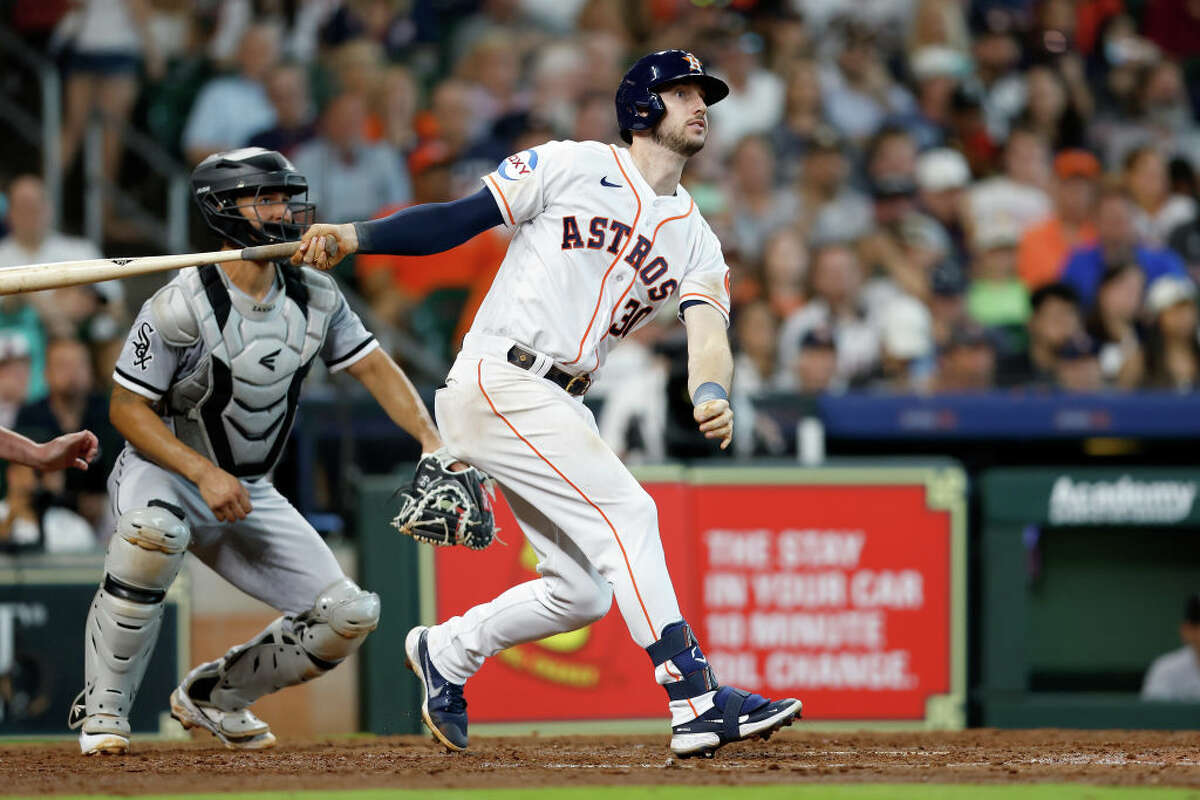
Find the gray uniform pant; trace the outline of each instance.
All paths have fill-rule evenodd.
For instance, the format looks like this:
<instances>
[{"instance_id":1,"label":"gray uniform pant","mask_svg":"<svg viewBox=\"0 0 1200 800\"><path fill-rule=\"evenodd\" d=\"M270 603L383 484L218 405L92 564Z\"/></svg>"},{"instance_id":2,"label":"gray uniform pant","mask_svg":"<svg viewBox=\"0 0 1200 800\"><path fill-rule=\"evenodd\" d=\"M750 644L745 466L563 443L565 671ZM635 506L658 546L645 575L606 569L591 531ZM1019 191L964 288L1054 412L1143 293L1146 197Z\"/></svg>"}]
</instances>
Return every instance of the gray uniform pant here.
<instances>
[{"instance_id":1,"label":"gray uniform pant","mask_svg":"<svg viewBox=\"0 0 1200 800\"><path fill-rule=\"evenodd\" d=\"M246 593L287 615L298 615L311 609L319 592L345 576L333 554L312 526L266 479L245 482L253 509L245 519L230 523L217 521L193 483L152 463L127 447L121 454L107 482L116 517L129 510L146 507L151 500L165 501L182 510L191 533L190 551L215 572Z\"/></svg>"}]
</instances>

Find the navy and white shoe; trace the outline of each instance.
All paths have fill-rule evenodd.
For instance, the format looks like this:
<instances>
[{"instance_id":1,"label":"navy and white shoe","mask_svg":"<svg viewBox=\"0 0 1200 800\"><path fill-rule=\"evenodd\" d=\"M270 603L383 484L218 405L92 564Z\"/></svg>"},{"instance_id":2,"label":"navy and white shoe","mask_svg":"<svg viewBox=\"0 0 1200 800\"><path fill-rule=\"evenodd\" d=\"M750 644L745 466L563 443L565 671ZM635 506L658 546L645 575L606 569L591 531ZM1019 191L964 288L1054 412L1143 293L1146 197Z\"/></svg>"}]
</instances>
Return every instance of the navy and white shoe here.
<instances>
[{"instance_id":1,"label":"navy and white shoe","mask_svg":"<svg viewBox=\"0 0 1200 800\"><path fill-rule=\"evenodd\" d=\"M749 739L756 736L766 740L776 731L791 724L800 716L802 705L798 699L772 700L727 686L718 688L713 699L714 705L710 710L691 721L673 726L670 748L680 758L700 757L711 758L717 749L729 743Z\"/></svg>"},{"instance_id":2,"label":"navy and white shoe","mask_svg":"<svg viewBox=\"0 0 1200 800\"><path fill-rule=\"evenodd\" d=\"M405 646L407 665L421 681L423 693L421 707L423 720L436 739L451 751L464 751L468 745L468 729L467 704L463 694L463 686L451 683L441 676L430 660L427 645L428 627L416 626L406 635Z\"/></svg>"}]
</instances>

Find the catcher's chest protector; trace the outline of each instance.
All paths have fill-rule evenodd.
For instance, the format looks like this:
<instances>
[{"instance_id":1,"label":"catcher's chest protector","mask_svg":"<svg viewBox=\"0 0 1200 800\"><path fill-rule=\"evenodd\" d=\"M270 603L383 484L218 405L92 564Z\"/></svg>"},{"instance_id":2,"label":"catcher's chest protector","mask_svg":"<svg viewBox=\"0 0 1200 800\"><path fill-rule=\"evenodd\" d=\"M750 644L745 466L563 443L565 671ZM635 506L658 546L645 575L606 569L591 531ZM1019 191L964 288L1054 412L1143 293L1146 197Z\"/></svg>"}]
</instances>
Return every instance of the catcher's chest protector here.
<instances>
[{"instance_id":1,"label":"catcher's chest protector","mask_svg":"<svg viewBox=\"0 0 1200 800\"><path fill-rule=\"evenodd\" d=\"M228 287L217 267L209 265L179 275L185 289L183 294L198 325L205 353L190 373L174 381L165 398L177 437L234 476L252 478L268 474L278 460L294 420L301 385L322 345L337 298L335 291L304 271L282 270L286 288L264 304Z\"/></svg>"}]
</instances>

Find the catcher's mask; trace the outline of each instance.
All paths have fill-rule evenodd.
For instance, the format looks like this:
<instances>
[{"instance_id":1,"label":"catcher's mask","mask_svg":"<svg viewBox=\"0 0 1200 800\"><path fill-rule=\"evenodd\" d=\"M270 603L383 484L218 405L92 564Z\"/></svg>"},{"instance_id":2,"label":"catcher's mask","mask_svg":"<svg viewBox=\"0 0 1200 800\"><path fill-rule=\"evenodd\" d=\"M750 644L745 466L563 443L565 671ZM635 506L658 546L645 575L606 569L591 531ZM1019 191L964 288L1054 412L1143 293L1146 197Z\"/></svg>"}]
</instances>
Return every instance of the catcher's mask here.
<instances>
[{"instance_id":1,"label":"catcher's mask","mask_svg":"<svg viewBox=\"0 0 1200 800\"><path fill-rule=\"evenodd\" d=\"M271 244L299 239L304 230L315 221L315 204L307 200L308 185L306 178L298 172L289 160L278 152L255 147L250 147L215 154L204 159L194 170L191 177L192 192L206 224L225 241L243 247ZM286 209L279 220L263 219L258 213L264 197L274 193L285 194ZM252 211L248 216L242 212L243 207Z\"/></svg>"}]
</instances>

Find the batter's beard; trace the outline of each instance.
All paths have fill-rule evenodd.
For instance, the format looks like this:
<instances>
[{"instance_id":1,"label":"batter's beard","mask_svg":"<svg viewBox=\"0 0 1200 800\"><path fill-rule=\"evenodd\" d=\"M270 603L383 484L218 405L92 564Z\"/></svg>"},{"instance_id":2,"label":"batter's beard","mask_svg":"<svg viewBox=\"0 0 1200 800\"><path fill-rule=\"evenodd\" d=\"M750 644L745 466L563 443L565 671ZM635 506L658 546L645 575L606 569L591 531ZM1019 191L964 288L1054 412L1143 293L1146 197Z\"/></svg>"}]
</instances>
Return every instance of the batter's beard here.
<instances>
[{"instance_id":1,"label":"batter's beard","mask_svg":"<svg viewBox=\"0 0 1200 800\"><path fill-rule=\"evenodd\" d=\"M669 133L664 133L660 124L651 131L653 142L685 158L690 158L700 151L704 145L704 140L696 141L690 140L680 131L673 131Z\"/></svg>"}]
</instances>

